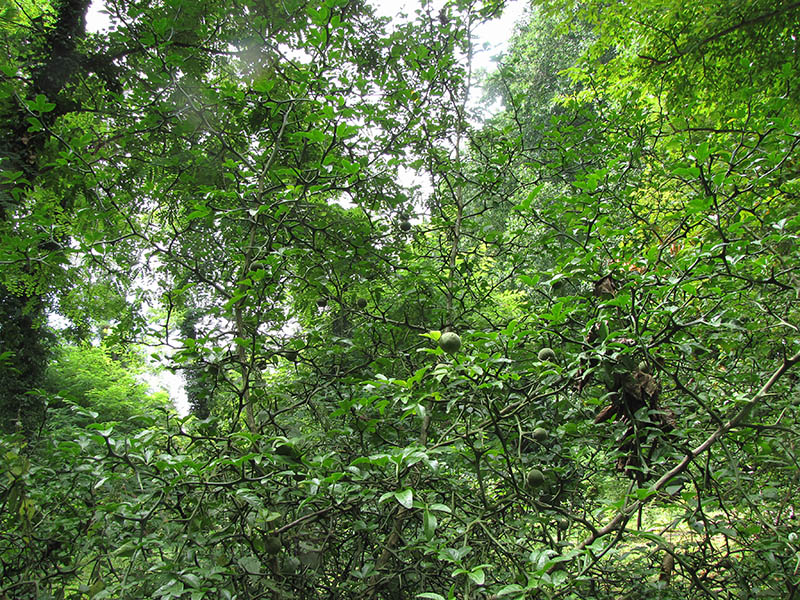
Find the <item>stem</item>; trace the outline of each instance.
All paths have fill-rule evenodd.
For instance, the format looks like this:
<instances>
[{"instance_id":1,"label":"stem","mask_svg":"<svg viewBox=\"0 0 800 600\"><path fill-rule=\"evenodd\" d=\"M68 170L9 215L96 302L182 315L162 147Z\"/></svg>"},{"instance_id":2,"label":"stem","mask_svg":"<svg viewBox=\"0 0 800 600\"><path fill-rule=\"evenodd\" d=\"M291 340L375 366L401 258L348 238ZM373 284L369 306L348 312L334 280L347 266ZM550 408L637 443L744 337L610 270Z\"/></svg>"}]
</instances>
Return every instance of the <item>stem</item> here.
<instances>
[{"instance_id":1,"label":"stem","mask_svg":"<svg viewBox=\"0 0 800 600\"><path fill-rule=\"evenodd\" d=\"M237 352L242 374L242 387L240 391L240 409L244 406L248 430L252 433L257 430L252 403L250 397L249 379L252 361L248 361L247 355L244 345L237 345ZM291 102L284 113L281 126L275 138L274 145L269 158L263 167L259 175L257 185L257 200L260 204L264 193L266 176L278 153L280 143L293 107ZM240 279L245 279L246 275L250 270L253 262L253 251L256 231L262 227L258 214L251 222L247 244L245 248L244 261L241 273ZM233 307L235 326L235 336L246 340L246 334L242 307L243 297L235 303Z\"/></svg>"},{"instance_id":2,"label":"stem","mask_svg":"<svg viewBox=\"0 0 800 600\"><path fill-rule=\"evenodd\" d=\"M464 178L460 176L452 192L456 207L456 219L453 228L453 241L449 255L446 305L448 326L452 327L454 322L453 313L453 291L455 283L456 267L456 262L459 251L461 230L464 210ZM467 60L467 76L461 91L461 105L456 107L457 120L455 146L455 163L460 173L461 161L461 144L465 129L466 109L471 82L473 51L471 40L472 14L470 10L467 23L467 37L468 41Z\"/></svg>"}]
</instances>

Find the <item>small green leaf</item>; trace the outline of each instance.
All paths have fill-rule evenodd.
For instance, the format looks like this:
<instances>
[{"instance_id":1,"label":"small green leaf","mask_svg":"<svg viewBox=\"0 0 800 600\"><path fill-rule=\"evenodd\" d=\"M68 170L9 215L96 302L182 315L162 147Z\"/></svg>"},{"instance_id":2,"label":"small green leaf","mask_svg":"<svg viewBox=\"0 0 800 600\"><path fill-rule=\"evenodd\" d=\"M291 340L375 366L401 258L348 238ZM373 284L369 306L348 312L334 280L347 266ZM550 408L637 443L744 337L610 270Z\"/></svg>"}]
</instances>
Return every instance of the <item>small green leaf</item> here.
<instances>
[{"instance_id":1,"label":"small green leaf","mask_svg":"<svg viewBox=\"0 0 800 600\"><path fill-rule=\"evenodd\" d=\"M430 339L434 341L438 341L440 339L441 335L441 331L435 330L429 332L418 334L422 337L425 337Z\"/></svg>"},{"instance_id":2,"label":"small green leaf","mask_svg":"<svg viewBox=\"0 0 800 600\"><path fill-rule=\"evenodd\" d=\"M468 576L475 584L480 586L484 584L485 580L485 576L484 572L482 568L477 568L472 571L467 573Z\"/></svg>"},{"instance_id":3,"label":"small green leaf","mask_svg":"<svg viewBox=\"0 0 800 600\"><path fill-rule=\"evenodd\" d=\"M243 570L249 574L254 575L260 574L262 566L260 561L254 556L246 556L238 559L237 561Z\"/></svg>"},{"instance_id":4,"label":"small green leaf","mask_svg":"<svg viewBox=\"0 0 800 600\"><path fill-rule=\"evenodd\" d=\"M190 573L182 574L181 578L193 588L197 588L201 587L202 583L199 577L195 575Z\"/></svg>"},{"instance_id":5,"label":"small green leaf","mask_svg":"<svg viewBox=\"0 0 800 600\"><path fill-rule=\"evenodd\" d=\"M636 497L640 500L644 500L653 495L657 493L655 490L648 488L639 488L635 490Z\"/></svg>"},{"instance_id":6,"label":"small green leaf","mask_svg":"<svg viewBox=\"0 0 800 600\"><path fill-rule=\"evenodd\" d=\"M496 595L500 597L514 593L525 591L523 587L517 584L511 584L503 587Z\"/></svg>"},{"instance_id":7,"label":"small green leaf","mask_svg":"<svg viewBox=\"0 0 800 600\"><path fill-rule=\"evenodd\" d=\"M269 93L275 85L275 80L270 78L264 77L254 82L252 87L254 91L262 93Z\"/></svg>"},{"instance_id":8,"label":"small green leaf","mask_svg":"<svg viewBox=\"0 0 800 600\"><path fill-rule=\"evenodd\" d=\"M413 505L413 492L411 489L407 489L394 494L395 497L400 504L407 509L411 509Z\"/></svg>"},{"instance_id":9,"label":"small green leaf","mask_svg":"<svg viewBox=\"0 0 800 600\"><path fill-rule=\"evenodd\" d=\"M206 206L199 206L193 211L187 215L187 220L192 220L205 217L211 213L210 209Z\"/></svg>"},{"instance_id":10,"label":"small green leaf","mask_svg":"<svg viewBox=\"0 0 800 600\"><path fill-rule=\"evenodd\" d=\"M38 94L34 100L28 102L28 107L33 111L44 113L52 111L56 107L56 103L48 102L46 97L42 94Z\"/></svg>"},{"instance_id":11,"label":"small green leaf","mask_svg":"<svg viewBox=\"0 0 800 600\"><path fill-rule=\"evenodd\" d=\"M29 132L37 132L43 130L44 128L40 120L34 117L28 117L27 120L30 124L27 130Z\"/></svg>"},{"instance_id":12,"label":"small green leaf","mask_svg":"<svg viewBox=\"0 0 800 600\"><path fill-rule=\"evenodd\" d=\"M437 520L436 516L432 514L427 510L425 510L423 518L423 525L425 537L429 541L433 538L435 534L435 530L437 526Z\"/></svg>"}]
</instances>

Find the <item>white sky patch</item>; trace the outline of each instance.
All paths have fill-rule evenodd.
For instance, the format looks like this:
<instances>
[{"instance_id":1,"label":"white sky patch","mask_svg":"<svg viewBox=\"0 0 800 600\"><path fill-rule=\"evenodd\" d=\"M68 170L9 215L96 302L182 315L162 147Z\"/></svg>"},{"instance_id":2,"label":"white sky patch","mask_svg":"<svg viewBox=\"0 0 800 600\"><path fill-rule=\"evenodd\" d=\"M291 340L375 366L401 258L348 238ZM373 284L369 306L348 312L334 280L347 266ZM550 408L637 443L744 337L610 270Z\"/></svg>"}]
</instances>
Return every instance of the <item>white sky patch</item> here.
<instances>
[{"instance_id":1,"label":"white sky patch","mask_svg":"<svg viewBox=\"0 0 800 600\"><path fill-rule=\"evenodd\" d=\"M525 9L525 3L518 0L511 0L506 6L502 16L485 23L476 28L474 32L478 50L474 58L474 68L492 70L497 66L494 57L506 50L515 25L519 20ZM393 18L398 18L398 14L402 13L411 19L420 5L419 0L370 0L377 15ZM87 13L87 31L94 33L108 31L112 23L110 16L105 10L104 0L93 0ZM437 13L444 2L440 0L432 2L432 12Z\"/></svg>"},{"instance_id":2,"label":"white sky patch","mask_svg":"<svg viewBox=\"0 0 800 600\"><path fill-rule=\"evenodd\" d=\"M99 33L108 31L111 25L111 17L105 12L100 12L105 10L105 5L103 0L93 0L90 6L86 16L87 31L91 33Z\"/></svg>"},{"instance_id":3,"label":"white sky patch","mask_svg":"<svg viewBox=\"0 0 800 600\"><path fill-rule=\"evenodd\" d=\"M475 66L491 72L497 67L496 57L507 50L509 42L516 25L520 20L525 10L525 3L518 1L507 4L502 16L482 24L475 29L476 42L480 50L475 57Z\"/></svg>"},{"instance_id":4,"label":"white sky patch","mask_svg":"<svg viewBox=\"0 0 800 600\"><path fill-rule=\"evenodd\" d=\"M490 72L496 68L497 64L494 57L506 51L516 23L521 19L526 7L526 3L519 0L509 0L501 16L477 26L473 32L477 51L473 58L473 69L484 69ZM412 19L415 12L420 6L419 0L369 0L378 16L394 18L398 18L401 13L405 15L404 19ZM433 14L438 14L441 7L445 2L441 0L434 0L431 5Z\"/></svg>"},{"instance_id":5,"label":"white sky patch","mask_svg":"<svg viewBox=\"0 0 800 600\"><path fill-rule=\"evenodd\" d=\"M185 382L183 378L180 374L171 372L160 367L158 363L150 361L150 365L151 371L141 374L140 378L148 386L151 393L159 391L166 391L173 405L180 416L187 416L190 411L190 407L188 397L185 390Z\"/></svg>"}]
</instances>

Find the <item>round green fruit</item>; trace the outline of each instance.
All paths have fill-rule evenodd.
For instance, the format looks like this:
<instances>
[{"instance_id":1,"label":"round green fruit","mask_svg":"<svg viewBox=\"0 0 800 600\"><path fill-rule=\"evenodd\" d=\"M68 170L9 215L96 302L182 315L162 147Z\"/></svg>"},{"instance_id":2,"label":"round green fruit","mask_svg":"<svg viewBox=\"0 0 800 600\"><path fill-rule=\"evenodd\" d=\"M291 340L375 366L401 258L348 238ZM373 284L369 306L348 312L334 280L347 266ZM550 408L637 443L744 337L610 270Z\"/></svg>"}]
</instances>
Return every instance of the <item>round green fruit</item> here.
<instances>
[{"instance_id":1,"label":"round green fruit","mask_svg":"<svg viewBox=\"0 0 800 600\"><path fill-rule=\"evenodd\" d=\"M548 432L545 428L541 427L536 427L533 432L533 437L536 441L541 442L545 441L548 436Z\"/></svg>"},{"instance_id":2,"label":"round green fruit","mask_svg":"<svg viewBox=\"0 0 800 600\"><path fill-rule=\"evenodd\" d=\"M562 516L558 516L556 519L556 525L559 529L563 531L569 528L569 521L566 517Z\"/></svg>"},{"instance_id":3,"label":"round green fruit","mask_svg":"<svg viewBox=\"0 0 800 600\"><path fill-rule=\"evenodd\" d=\"M367 304L367 300L363 298L358 298L356 303L358 308L362 309L366 308Z\"/></svg>"},{"instance_id":4,"label":"round green fruit","mask_svg":"<svg viewBox=\"0 0 800 600\"><path fill-rule=\"evenodd\" d=\"M320 308L325 308L327 305L327 299L322 297L321 297L316 300L316 305Z\"/></svg>"},{"instance_id":5,"label":"round green fruit","mask_svg":"<svg viewBox=\"0 0 800 600\"><path fill-rule=\"evenodd\" d=\"M545 479L544 474L538 469L531 469L528 474L526 479L526 483L529 488L536 488L540 486L544 483Z\"/></svg>"},{"instance_id":6,"label":"round green fruit","mask_svg":"<svg viewBox=\"0 0 800 600\"><path fill-rule=\"evenodd\" d=\"M439 347L447 353L452 354L458 351L461 347L461 338L455 333L451 332L447 332L442 334L439 340Z\"/></svg>"},{"instance_id":7,"label":"round green fruit","mask_svg":"<svg viewBox=\"0 0 800 600\"><path fill-rule=\"evenodd\" d=\"M411 223L407 220L404 220L400 222L399 226L402 231L406 232L410 231L412 227Z\"/></svg>"},{"instance_id":8,"label":"round green fruit","mask_svg":"<svg viewBox=\"0 0 800 600\"><path fill-rule=\"evenodd\" d=\"M549 362L555 361L556 355L552 348L546 347L539 351L537 356L539 361L544 362L551 361Z\"/></svg>"},{"instance_id":9,"label":"round green fruit","mask_svg":"<svg viewBox=\"0 0 800 600\"><path fill-rule=\"evenodd\" d=\"M283 547L281 538L277 535L269 535L264 538L264 546L265 550L268 554L273 555L277 554L281 551Z\"/></svg>"},{"instance_id":10,"label":"round green fruit","mask_svg":"<svg viewBox=\"0 0 800 600\"><path fill-rule=\"evenodd\" d=\"M283 569L285 573L293 574L297 572L300 568L301 564L298 558L293 556L289 556L286 560L283 565Z\"/></svg>"},{"instance_id":11,"label":"round green fruit","mask_svg":"<svg viewBox=\"0 0 800 600\"><path fill-rule=\"evenodd\" d=\"M293 460L299 460L301 456L297 449L292 446L288 444L279 444L275 449L276 454L280 455Z\"/></svg>"}]
</instances>

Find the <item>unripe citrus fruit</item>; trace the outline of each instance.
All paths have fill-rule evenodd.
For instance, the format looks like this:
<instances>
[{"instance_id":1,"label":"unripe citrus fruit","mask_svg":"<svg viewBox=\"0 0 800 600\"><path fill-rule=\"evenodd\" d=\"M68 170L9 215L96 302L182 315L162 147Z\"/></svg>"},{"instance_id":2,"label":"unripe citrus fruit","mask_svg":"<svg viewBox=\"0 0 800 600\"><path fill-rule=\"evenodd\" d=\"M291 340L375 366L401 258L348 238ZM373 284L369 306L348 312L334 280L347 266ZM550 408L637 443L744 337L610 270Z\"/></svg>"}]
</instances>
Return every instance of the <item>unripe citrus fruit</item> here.
<instances>
[{"instance_id":1,"label":"unripe citrus fruit","mask_svg":"<svg viewBox=\"0 0 800 600\"><path fill-rule=\"evenodd\" d=\"M552 348L546 347L539 351L537 356L539 361L545 362L548 361L554 361L556 357L555 353Z\"/></svg>"},{"instance_id":2,"label":"unripe citrus fruit","mask_svg":"<svg viewBox=\"0 0 800 600\"><path fill-rule=\"evenodd\" d=\"M273 555L279 553L282 549L282 541L280 536L274 535L269 535L264 538L264 543L265 551L269 554Z\"/></svg>"},{"instance_id":3,"label":"unripe citrus fruit","mask_svg":"<svg viewBox=\"0 0 800 600\"><path fill-rule=\"evenodd\" d=\"M439 345L446 353L452 354L458 351L461 346L461 342L460 337L455 333L451 332L447 332L442 334L439 340Z\"/></svg>"},{"instance_id":4,"label":"unripe citrus fruit","mask_svg":"<svg viewBox=\"0 0 800 600\"><path fill-rule=\"evenodd\" d=\"M531 469L528 474L526 480L527 486L530 488L535 488L540 486L544 483L545 479L544 474L538 469Z\"/></svg>"}]
</instances>

